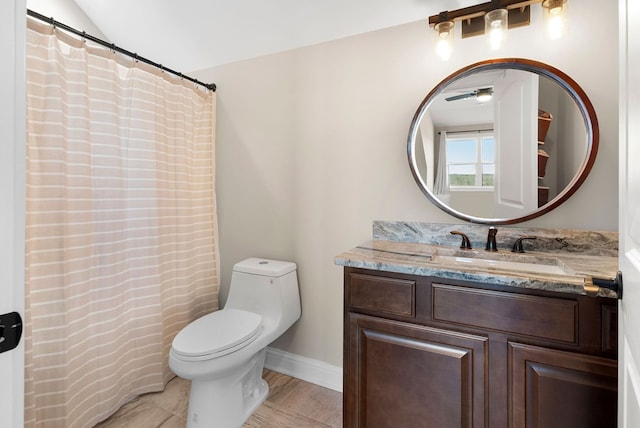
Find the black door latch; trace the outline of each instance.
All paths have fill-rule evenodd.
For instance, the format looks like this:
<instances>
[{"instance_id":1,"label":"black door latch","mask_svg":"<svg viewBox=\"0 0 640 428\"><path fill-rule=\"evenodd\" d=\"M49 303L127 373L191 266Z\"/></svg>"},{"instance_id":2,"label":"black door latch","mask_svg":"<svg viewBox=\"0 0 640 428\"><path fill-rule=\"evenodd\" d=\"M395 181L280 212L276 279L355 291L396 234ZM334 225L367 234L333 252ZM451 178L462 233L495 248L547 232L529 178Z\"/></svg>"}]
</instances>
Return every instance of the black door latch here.
<instances>
[{"instance_id":1,"label":"black door latch","mask_svg":"<svg viewBox=\"0 0 640 428\"><path fill-rule=\"evenodd\" d=\"M15 312L0 315L0 353L14 349L18 346L22 333L23 327L22 320L19 313Z\"/></svg>"},{"instance_id":2,"label":"black door latch","mask_svg":"<svg viewBox=\"0 0 640 428\"><path fill-rule=\"evenodd\" d=\"M623 287L622 272L618 271L616 275L615 279L611 280L602 279L594 277L592 280L594 285L599 287L608 289L616 292L618 299L622 299L623 295Z\"/></svg>"}]
</instances>

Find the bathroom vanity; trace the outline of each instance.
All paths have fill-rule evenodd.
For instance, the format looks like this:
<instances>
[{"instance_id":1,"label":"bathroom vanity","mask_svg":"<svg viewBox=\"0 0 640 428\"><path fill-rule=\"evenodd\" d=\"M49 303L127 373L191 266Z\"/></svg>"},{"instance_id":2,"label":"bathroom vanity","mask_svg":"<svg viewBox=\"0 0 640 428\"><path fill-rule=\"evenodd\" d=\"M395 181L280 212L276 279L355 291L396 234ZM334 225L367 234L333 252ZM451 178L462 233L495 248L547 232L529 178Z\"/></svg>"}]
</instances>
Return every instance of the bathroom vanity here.
<instances>
[{"instance_id":1,"label":"bathroom vanity","mask_svg":"<svg viewBox=\"0 0 640 428\"><path fill-rule=\"evenodd\" d=\"M418 107L409 130L407 149L410 171L428 201L465 224L374 222L372 240L337 256L334 262L344 267L344 427L605 428L617 426L617 310L622 291L618 268L618 233L504 226L530 221L562 205L585 181L596 159L599 142L599 128L595 111L585 92L568 75L553 67L529 59L491 59L459 69L434 87ZM471 169L463 173L476 179L462 183L446 161L447 135L471 132L495 143L496 155L487 155L490 167ZM541 179L549 174L548 166L541 175L537 161L541 140L554 152L554 191L541 203L537 194ZM493 107L477 104L473 114L467 104L455 104L462 88L492 88ZM555 121L540 133L539 111L552 112ZM574 159L561 159L560 152L581 153ZM474 144L467 157L476 159L480 146ZM490 196L479 203L483 191Z\"/></svg>"},{"instance_id":2,"label":"bathroom vanity","mask_svg":"<svg viewBox=\"0 0 640 428\"><path fill-rule=\"evenodd\" d=\"M344 427L538 427L616 427L617 397L617 293L591 286L592 278L614 280L617 268L613 239L570 231L549 231L513 228L501 229L504 241L513 242L513 237L536 233L550 236L538 238L539 247L553 247L559 242L566 251L550 248L518 255L503 247L491 254L481 249L460 250L455 237L448 234L457 225L423 225L420 238L403 236L377 238L374 224L374 239L336 257L336 263L344 267ZM478 236L487 226L463 226L475 248L479 247ZM415 232L421 225L400 223L391 226Z\"/></svg>"}]
</instances>

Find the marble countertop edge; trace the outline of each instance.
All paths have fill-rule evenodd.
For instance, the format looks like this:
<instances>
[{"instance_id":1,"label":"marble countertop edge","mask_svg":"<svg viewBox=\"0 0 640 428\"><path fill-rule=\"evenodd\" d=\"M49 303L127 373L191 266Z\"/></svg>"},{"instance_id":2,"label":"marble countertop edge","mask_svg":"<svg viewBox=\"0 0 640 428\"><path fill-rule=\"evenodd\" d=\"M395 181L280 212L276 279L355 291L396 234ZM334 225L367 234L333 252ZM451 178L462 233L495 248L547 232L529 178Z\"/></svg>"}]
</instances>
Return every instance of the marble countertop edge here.
<instances>
[{"instance_id":1,"label":"marble countertop edge","mask_svg":"<svg viewBox=\"0 0 640 428\"><path fill-rule=\"evenodd\" d=\"M462 266L439 263L436 256L444 254L464 257L472 254L468 250L463 251L453 247L382 240L371 240L334 257L334 264L343 266L424 276L433 276L445 279L482 282L518 288L534 289L575 294L586 295L584 288L585 277L589 276L604 279L615 279L618 263L616 257L534 252L530 252L525 255L507 252L487 254L482 250L473 251L472 257L491 259L514 260L553 260L567 270L568 274L543 273L526 271L521 272L490 267ZM617 293L601 287L598 296L617 299Z\"/></svg>"}]
</instances>

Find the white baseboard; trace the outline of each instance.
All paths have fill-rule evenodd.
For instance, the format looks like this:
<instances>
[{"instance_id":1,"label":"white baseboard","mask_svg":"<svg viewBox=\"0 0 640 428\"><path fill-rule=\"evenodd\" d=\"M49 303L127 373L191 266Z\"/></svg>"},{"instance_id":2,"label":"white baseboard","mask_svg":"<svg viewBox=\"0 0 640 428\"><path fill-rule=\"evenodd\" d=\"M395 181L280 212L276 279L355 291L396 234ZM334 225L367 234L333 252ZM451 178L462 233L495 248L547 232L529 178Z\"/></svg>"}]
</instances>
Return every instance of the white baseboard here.
<instances>
[{"instance_id":1,"label":"white baseboard","mask_svg":"<svg viewBox=\"0 0 640 428\"><path fill-rule=\"evenodd\" d=\"M303 380L324 387L340 392L342 392L343 386L342 378L343 374L342 368L317 360L304 357L274 348L267 347L265 362L265 368Z\"/></svg>"}]
</instances>

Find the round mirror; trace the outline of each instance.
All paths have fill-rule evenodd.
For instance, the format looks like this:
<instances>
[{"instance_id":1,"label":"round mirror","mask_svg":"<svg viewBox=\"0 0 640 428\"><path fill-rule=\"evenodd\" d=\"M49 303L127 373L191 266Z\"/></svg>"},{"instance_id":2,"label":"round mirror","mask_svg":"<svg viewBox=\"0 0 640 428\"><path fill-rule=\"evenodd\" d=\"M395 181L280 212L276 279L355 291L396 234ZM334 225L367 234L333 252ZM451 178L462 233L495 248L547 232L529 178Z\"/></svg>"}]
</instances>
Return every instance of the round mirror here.
<instances>
[{"instance_id":1,"label":"round mirror","mask_svg":"<svg viewBox=\"0 0 640 428\"><path fill-rule=\"evenodd\" d=\"M531 219L550 211L568 199L585 180L595 161L599 136L595 111L584 91L566 74L546 64L526 59L495 59L474 64L457 71L438 84L421 103L411 123L408 140L408 154L411 171L421 190L434 204L455 217L474 223L495 224L511 224Z\"/></svg>"}]
</instances>

